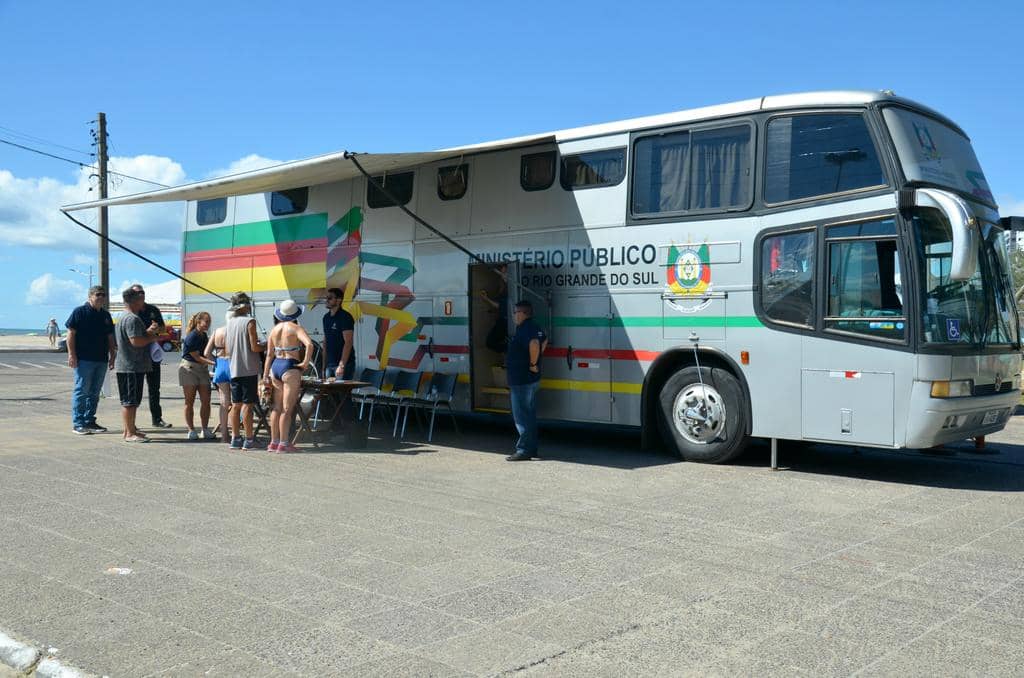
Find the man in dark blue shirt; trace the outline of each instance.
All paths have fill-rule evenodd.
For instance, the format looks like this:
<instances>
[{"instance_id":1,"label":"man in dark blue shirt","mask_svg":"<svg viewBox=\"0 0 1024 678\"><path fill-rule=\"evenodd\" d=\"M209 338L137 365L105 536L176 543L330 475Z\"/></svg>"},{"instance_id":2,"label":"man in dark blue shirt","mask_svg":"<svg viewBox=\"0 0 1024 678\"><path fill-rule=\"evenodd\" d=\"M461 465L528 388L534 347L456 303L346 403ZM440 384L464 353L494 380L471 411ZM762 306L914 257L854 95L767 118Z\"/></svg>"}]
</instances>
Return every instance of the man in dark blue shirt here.
<instances>
[{"instance_id":1,"label":"man in dark blue shirt","mask_svg":"<svg viewBox=\"0 0 1024 678\"><path fill-rule=\"evenodd\" d=\"M353 316L342 308L343 292L337 288L332 288L327 291L326 300L328 311L323 318L324 341L323 346L323 356L324 378L333 377L346 380L354 378L355 356L353 349L354 321Z\"/></svg>"},{"instance_id":2,"label":"man in dark blue shirt","mask_svg":"<svg viewBox=\"0 0 1024 678\"><path fill-rule=\"evenodd\" d=\"M96 422L98 399L107 370L113 369L116 351L113 319L106 309L107 293L103 286L92 286L89 291L88 301L73 311L65 324L67 329L68 366L74 369L75 378L72 400L73 431L80 435L104 432L108 430Z\"/></svg>"},{"instance_id":3,"label":"man in dark blue shirt","mask_svg":"<svg viewBox=\"0 0 1024 678\"><path fill-rule=\"evenodd\" d=\"M514 453L507 458L508 462L528 460L538 456L536 396L540 383L540 359L547 345L546 333L534 322L532 303L524 300L515 305L514 318L517 330L509 340L506 362L507 373L513 417L519 436Z\"/></svg>"}]
</instances>

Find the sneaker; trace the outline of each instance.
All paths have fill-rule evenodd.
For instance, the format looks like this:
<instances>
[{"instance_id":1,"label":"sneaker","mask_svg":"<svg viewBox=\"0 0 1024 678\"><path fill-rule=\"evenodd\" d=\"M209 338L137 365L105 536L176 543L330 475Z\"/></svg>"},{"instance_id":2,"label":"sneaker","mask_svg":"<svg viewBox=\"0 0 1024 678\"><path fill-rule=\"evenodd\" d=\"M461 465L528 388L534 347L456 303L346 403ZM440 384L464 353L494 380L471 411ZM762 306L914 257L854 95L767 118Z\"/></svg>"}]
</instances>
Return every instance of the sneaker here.
<instances>
[{"instance_id":1,"label":"sneaker","mask_svg":"<svg viewBox=\"0 0 1024 678\"><path fill-rule=\"evenodd\" d=\"M208 428L204 428L202 431L202 439L206 441L213 440L217 438L216 434Z\"/></svg>"},{"instance_id":2,"label":"sneaker","mask_svg":"<svg viewBox=\"0 0 1024 678\"><path fill-rule=\"evenodd\" d=\"M153 422L153 427L158 428L171 428L172 425L161 419Z\"/></svg>"},{"instance_id":3,"label":"sneaker","mask_svg":"<svg viewBox=\"0 0 1024 678\"><path fill-rule=\"evenodd\" d=\"M300 451L300 449L293 445L288 443L282 443L277 447L277 452L282 453L295 453Z\"/></svg>"},{"instance_id":4,"label":"sneaker","mask_svg":"<svg viewBox=\"0 0 1024 678\"><path fill-rule=\"evenodd\" d=\"M92 434L92 430L84 426L76 426L72 429L74 433L80 435L88 435Z\"/></svg>"},{"instance_id":5,"label":"sneaker","mask_svg":"<svg viewBox=\"0 0 1024 678\"><path fill-rule=\"evenodd\" d=\"M268 445L266 449L269 452L277 452L280 444L278 441L271 441Z\"/></svg>"},{"instance_id":6,"label":"sneaker","mask_svg":"<svg viewBox=\"0 0 1024 678\"><path fill-rule=\"evenodd\" d=\"M230 445L230 449L243 449L243 440L240 436L236 438L232 438Z\"/></svg>"},{"instance_id":7,"label":"sneaker","mask_svg":"<svg viewBox=\"0 0 1024 678\"><path fill-rule=\"evenodd\" d=\"M95 433L104 433L109 430L96 422L94 420L92 423L88 424L84 427L88 430Z\"/></svg>"},{"instance_id":8,"label":"sneaker","mask_svg":"<svg viewBox=\"0 0 1024 678\"><path fill-rule=\"evenodd\" d=\"M255 438L253 439L245 439L242 444L242 449L247 450L253 449L256 444Z\"/></svg>"},{"instance_id":9,"label":"sneaker","mask_svg":"<svg viewBox=\"0 0 1024 678\"><path fill-rule=\"evenodd\" d=\"M188 431L186 436L187 440L192 441L199 441L199 433L193 430Z\"/></svg>"}]
</instances>

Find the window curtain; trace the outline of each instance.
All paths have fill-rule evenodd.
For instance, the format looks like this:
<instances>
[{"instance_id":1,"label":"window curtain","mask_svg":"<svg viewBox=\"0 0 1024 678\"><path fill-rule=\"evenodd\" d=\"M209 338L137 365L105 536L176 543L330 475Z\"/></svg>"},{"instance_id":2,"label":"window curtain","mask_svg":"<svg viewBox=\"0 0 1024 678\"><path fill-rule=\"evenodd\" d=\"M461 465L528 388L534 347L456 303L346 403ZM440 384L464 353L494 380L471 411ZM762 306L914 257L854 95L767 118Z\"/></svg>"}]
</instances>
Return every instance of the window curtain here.
<instances>
[{"instance_id":1,"label":"window curtain","mask_svg":"<svg viewBox=\"0 0 1024 678\"><path fill-rule=\"evenodd\" d=\"M708 133L695 133L692 146L692 166L690 190L690 209L707 209L732 207L745 205L749 200L749 127L716 130Z\"/></svg>"}]
</instances>

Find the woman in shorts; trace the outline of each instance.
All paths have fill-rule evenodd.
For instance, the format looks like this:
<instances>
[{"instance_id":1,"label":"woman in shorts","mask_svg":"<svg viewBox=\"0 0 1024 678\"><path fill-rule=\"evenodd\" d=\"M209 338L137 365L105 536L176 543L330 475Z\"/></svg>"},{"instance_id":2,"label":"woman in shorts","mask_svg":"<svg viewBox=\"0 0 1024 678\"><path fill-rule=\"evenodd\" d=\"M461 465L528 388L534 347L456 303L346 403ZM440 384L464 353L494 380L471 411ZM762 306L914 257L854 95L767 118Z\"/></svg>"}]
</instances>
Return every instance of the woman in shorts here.
<instances>
[{"instance_id":1,"label":"woman in shorts","mask_svg":"<svg viewBox=\"0 0 1024 678\"><path fill-rule=\"evenodd\" d=\"M232 403L230 387L230 367L229 358L226 348L226 325L215 330L206 348L204 355L208 360L215 360L215 365L212 383L218 390L220 403L219 412L219 427L221 442L231 443L231 437L228 421ZM228 311L225 317L225 322L232 317L235 313Z\"/></svg>"},{"instance_id":2,"label":"woman in shorts","mask_svg":"<svg viewBox=\"0 0 1024 678\"><path fill-rule=\"evenodd\" d=\"M301 394L301 377L308 364L313 352L313 343L305 329L296 322L303 310L291 299L283 301L275 312L275 318L280 322L273 327L268 337L267 350L268 359L265 364L263 377L264 383L273 386L273 408L269 416L271 431L271 442L266 449L271 452L294 452L298 451L289 441L291 425L295 415L295 408Z\"/></svg>"},{"instance_id":3,"label":"woman in shorts","mask_svg":"<svg viewBox=\"0 0 1024 678\"><path fill-rule=\"evenodd\" d=\"M196 431L194 425L194 403L197 392L200 398L201 437L205 440L212 440L216 437L209 427L211 391L211 384L208 366L212 366L216 363L204 355L208 342L208 330L211 323L211 317L209 313L202 311L192 315L188 322L185 338L182 343L182 359L178 369L178 379L184 393L184 415L187 431L186 436L189 441L200 440L200 432Z\"/></svg>"}]
</instances>

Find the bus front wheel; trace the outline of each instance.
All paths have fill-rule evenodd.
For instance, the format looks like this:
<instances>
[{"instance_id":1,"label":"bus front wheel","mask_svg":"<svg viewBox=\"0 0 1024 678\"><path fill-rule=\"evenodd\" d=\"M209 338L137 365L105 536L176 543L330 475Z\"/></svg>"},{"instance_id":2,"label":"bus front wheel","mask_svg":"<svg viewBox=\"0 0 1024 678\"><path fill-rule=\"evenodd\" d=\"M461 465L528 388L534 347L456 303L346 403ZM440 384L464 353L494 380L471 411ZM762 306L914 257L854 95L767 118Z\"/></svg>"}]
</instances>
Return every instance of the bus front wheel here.
<instances>
[{"instance_id":1,"label":"bus front wheel","mask_svg":"<svg viewBox=\"0 0 1024 678\"><path fill-rule=\"evenodd\" d=\"M748 438L746 434L746 412L741 385L731 373L724 369L690 366L677 372L666 381L659 396L659 426L667 444L684 460L707 463L726 463L738 456L745 448Z\"/></svg>"}]
</instances>

